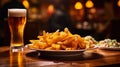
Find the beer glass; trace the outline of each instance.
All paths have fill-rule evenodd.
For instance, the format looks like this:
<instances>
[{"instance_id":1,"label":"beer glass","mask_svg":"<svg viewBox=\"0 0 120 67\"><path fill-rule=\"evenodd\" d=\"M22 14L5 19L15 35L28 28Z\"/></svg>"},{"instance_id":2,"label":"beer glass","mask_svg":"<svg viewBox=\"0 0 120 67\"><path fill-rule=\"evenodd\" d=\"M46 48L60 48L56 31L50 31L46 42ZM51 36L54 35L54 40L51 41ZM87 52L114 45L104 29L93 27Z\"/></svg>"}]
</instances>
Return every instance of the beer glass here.
<instances>
[{"instance_id":1,"label":"beer glass","mask_svg":"<svg viewBox=\"0 0 120 67\"><path fill-rule=\"evenodd\" d=\"M25 9L8 9L8 23L10 30L11 35L10 48L14 51L22 50L23 52L24 40L23 39L24 29L26 22L26 14L27 10Z\"/></svg>"}]
</instances>

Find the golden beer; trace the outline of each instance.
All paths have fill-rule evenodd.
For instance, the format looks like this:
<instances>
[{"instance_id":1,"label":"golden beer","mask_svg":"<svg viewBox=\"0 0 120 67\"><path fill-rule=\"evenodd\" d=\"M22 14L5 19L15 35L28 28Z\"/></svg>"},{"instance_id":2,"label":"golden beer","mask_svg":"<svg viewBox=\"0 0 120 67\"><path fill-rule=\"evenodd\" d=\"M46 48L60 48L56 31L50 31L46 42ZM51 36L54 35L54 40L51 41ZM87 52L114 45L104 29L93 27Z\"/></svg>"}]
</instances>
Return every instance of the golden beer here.
<instances>
[{"instance_id":1,"label":"golden beer","mask_svg":"<svg viewBox=\"0 0 120 67\"><path fill-rule=\"evenodd\" d=\"M13 48L17 49L23 47L24 43L23 37L25 24L26 24L26 9L8 9L8 22L11 34L11 43L10 41L11 48Z\"/></svg>"}]
</instances>

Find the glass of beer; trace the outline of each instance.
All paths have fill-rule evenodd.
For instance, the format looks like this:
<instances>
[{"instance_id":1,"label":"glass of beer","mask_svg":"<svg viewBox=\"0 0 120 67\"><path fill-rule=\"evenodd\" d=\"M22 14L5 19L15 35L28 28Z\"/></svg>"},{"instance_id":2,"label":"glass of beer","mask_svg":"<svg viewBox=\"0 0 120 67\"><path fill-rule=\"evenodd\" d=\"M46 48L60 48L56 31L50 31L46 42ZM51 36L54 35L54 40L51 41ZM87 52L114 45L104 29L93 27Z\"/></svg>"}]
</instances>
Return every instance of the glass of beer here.
<instances>
[{"instance_id":1,"label":"glass of beer","mask_svg":"<svg viewBox=\"0 0 120 67\"><path fill-rule=\"evenodd\" d=\"M24 29L26 22L26 16L27 10L25 9L8 9L8 23L10 30L11 35L10 48L13 49L11 50L15 52L16 51L21 51L22 50L23 52L24 41L23 37L24 33Z\"/></svg>"}]
</instances>

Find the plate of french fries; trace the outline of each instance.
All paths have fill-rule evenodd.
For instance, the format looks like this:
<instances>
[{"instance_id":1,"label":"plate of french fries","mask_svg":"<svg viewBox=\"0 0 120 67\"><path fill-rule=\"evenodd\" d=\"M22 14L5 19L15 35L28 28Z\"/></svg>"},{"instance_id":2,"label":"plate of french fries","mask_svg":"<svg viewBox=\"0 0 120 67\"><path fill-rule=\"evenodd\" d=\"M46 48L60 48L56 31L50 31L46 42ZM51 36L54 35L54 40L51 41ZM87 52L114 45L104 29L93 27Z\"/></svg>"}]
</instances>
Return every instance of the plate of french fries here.
<instances>
[{"instance_id":1,"label":"plate of french fries","mask_svg":"<svg viewBox=\"0 0 120 67\"><path fill-rule=\"evenodd\" d=\"M50 55L55 55L59 56L63 55L61 56L66 55L75 55L90 49L94 49L95 47L96 42L97 44L96 40L94 40L91 36L81 37L80 35L76 34L72 34L67 27L66 29L65 27L64 31L60 31L58 30L52 33L50 33L45 31L44 30L42 35L38 35L37 38L39 39L35 40L30 40L31 44L29 44L27 45L29 49L36 50L43 54Z\"/></svg>"}]
</instances>

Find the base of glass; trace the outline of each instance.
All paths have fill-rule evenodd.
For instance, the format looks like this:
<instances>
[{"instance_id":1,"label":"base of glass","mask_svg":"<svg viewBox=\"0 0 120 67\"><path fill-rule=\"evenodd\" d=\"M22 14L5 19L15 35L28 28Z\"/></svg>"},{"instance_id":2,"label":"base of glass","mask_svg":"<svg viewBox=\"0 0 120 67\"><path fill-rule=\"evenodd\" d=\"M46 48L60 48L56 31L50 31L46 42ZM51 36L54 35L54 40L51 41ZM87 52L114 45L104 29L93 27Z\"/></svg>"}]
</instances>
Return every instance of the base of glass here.
<instances>
[{"instance_id":1,"label":"base of glass","mask_svg":"<svg viewBox=\"0 0 120 67\"><path fill-rule=\"evenodd\" d=\"M13 53L14 52L23 51L24 50L23 46L11 46L10 49Z\"/></svg>"}]
</instances>

